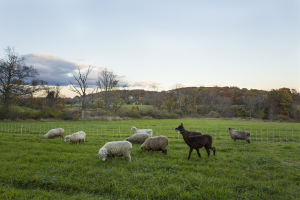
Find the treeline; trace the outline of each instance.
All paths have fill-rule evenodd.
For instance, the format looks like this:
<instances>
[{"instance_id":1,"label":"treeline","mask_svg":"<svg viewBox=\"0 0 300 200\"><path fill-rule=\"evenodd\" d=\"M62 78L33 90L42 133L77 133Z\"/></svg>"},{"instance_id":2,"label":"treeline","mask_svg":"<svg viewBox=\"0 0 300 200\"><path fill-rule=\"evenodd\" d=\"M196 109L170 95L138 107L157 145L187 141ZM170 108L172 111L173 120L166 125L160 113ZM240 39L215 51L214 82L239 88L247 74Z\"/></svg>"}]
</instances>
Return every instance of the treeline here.
<instances>
[{"instance_id":1,"label":"treeline","mask_svg":"<svg viewBox=\"0 0 300 200\"><path fill-rule=\"evenodd\" d=\"M168 91L147 93L142 99L144 104L152 105L160 110L167 111L171 113L175 113L181 116L186 115L202 115L210 117L244 117L274 120L285 120L292 119L296 121L300 121L300 95L296 90L287 88L274 89L270 91L259 90L253 89L249 90L245 88L231 87L189 87L187 88L179 88Z\"/></svg>"},{"instance_id":2,"label":"treeline","mask_svg":"<svg viewBox=\"0 0 300 200\"><path fill-rule=\"evenodd\" d=\"M279 120L300 122L300 95L296 90L287 88L274 89L270 91L232 87L188 87L186 88L179 88L167 91L123 90L116 90L110 92L108 104L108 109L105 109L104 102L104 92L89 95L85 98L92 99L86 109L87 117L91 116L113 116L137 118L141 118L147 116L160 119L167 118L194 117L231 118L235 117L246 118L254 118L270 120ZM74 105L75 101L80 104L81 98L77 95L73 100L67 99L60 93L61 86L57 86L45 91L43 97L37 97L29 96L26 98L20 98L15 100L15 105L31 108L36 110L20 111L12 108L10 111L9 119L29 119L52 118L59 118L69 120L80 118L81 109L80 105L71 111L66 108L66 104ZM122 106L130 104L128 103L137 102L139 103L133 106L131 110L123 110ZM146 110L139 109L139 105L153 105L154 109ZM128 100L133 97L133 101Z\"/></svg>"}]
</instances>

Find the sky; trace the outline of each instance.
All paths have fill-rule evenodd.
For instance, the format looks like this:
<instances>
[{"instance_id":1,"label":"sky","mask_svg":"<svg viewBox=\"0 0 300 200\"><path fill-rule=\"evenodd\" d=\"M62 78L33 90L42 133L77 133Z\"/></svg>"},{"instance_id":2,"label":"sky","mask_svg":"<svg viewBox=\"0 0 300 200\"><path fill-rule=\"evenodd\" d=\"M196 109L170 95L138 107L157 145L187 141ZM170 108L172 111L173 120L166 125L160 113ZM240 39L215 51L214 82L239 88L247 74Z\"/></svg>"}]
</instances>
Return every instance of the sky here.
<instances>
[{"instance_id":1,"label":"sky","mask_svg":"<svg viewBox=\"0 0 300 200\"><path fill-rule=\"evenodd\" d=\"M285 87L300 91L300 0L294 0L187 0L51 0L0 0L0 49L0 58L4 57L6 48L10 46L21 56L26 58L26 64L31 65L38 70L40 79L48 81L49 85L63 85L62 93L70 98L77 95L69 90L70 81L76 85L74 75L78 78L78 69L84 74L90 65L94 66L88 77L90 91L95 88L99 72L105 68L117 75L121 83L127 83L131 89L139 89L152 90L153 86L159 91L172 89L179 85L186 87L236 86L240 88L270 90Z\"/></svg>"}]
</instances>

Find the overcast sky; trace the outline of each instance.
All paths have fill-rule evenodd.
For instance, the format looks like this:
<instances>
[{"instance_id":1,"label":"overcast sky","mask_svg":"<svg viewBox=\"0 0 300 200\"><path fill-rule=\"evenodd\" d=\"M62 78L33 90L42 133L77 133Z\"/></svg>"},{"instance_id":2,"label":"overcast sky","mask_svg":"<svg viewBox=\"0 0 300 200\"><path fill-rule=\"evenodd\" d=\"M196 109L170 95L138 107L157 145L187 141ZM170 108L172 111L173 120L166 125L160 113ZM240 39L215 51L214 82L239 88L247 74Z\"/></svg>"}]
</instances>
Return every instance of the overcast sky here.
<instances>
[{"instance_id":1,"label":"overcast sky","mask_svg":"<svg viewBox=\"0 0 300 200\"><path fill-rule=\"evenodd\" d=\"M90 87L94 87L99 70L106 68L114 72L122 82L126 82L134 88L143 88L147 90L154 85L161 90L168 90L179 84L186 86L236 86L241 88L270 90L284 87L293 88L300 91L300 0L294 0L184 0L79 0L0 0L0 58L4 58L4 51L8 46L13 47L18 54L26 57L26 64L33 65L40 73L39 78L48 81L50 85L68 86L70 81L74 82L73 74L78 76L78 67L83 71L90 65L95 66L90 76ZM63 91L68 97L77 95L69 91L67 87Z\"/></svg>"}]
</instances>

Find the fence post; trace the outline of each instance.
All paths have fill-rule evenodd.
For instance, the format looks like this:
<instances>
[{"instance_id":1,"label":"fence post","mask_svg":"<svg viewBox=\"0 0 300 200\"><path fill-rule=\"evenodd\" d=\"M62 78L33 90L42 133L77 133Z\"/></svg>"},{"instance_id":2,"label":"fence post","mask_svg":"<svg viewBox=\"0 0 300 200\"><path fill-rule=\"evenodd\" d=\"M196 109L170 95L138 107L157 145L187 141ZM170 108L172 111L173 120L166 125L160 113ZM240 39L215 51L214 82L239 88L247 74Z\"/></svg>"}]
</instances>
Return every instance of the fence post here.
<instances>
[{"instance_id":1,"label":"fence post","mask_svg":"<svg viewBox=\"0 0 300 200\"><path fill-rule=\"evenodd\" d=\"M294 140L293 139L294 139L293 136L293 129L292 127L292 141L294 144Z\"/></svg>"},{"instance_id":2,"label":"fence post","mask_svg":"<svg viewBox=\"0 0 300 200\"><path fill-rule=\"evenodd\" d=\"M279 130L279 134L280 142L281 144L281 140L280 131L280 127Z\"/></svg>"},{"instance_id":3,"label":"fence post","mask_svg":"<svg viewBox=\"0 0 300 200\"><path fill-rule=\"evenodd\" d=\"M256 142L257 140L257 127L256 129Z\"/></svg>"}]
</instances>

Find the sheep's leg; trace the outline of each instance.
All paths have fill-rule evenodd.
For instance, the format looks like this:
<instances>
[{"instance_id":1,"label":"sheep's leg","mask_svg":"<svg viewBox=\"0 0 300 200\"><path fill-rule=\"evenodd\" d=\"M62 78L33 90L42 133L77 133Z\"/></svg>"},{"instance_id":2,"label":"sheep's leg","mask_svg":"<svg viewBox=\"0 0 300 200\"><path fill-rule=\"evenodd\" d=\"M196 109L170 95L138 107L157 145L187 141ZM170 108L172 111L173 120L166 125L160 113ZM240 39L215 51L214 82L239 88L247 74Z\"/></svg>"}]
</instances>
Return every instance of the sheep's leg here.
<instances>
[{"instance_id":1,"label":"sheep's leg","mask_svg":"<svg viewBox=\"0 0 300 200\"><path fill-rule=\"evenodd\" d=\"M250 139L249 139L245 141L249 142L247 143L250 143Z\"/></svg>"},{"instance_id":2,"label":"sheep's leg","mask_svg":"<svg viewBox=\"0 0 300 200\"><path fill-rule=\"evenodd\" d=\"M193 150L193 148L190 148L188 160L190 159L190 156Z\"/></svg>"},{"instance_id":3,"label":"sheep's leg","mask_svg":"<svg viewBox=\"0 0 300 200\"><path fill-rule=\"evenodd\" d=\"M162 153L167 154L167 149L163 150L162 149Z\"/></svg>"},{"instance_id":4,"label":"sheep's leg","mask_svg":"<svg viewBox=\"0 0 300 200\"><path fill-rule=\"evenodd\" d=\"M201 153L200 155L199 149L196 149L197 153L199 157L200 159L201 157Z\"/></svg>"},{"instance_id":5,"label":"sheep's leg","mask_svg":"<svg viewBox=\"0 0 300 200\"><path fill-rule=\"evenodd\" d=\"M130 161L131 161L131 156L129 154L126 158L125 156L125 160Z\"/></svg>"}]
</instances>

